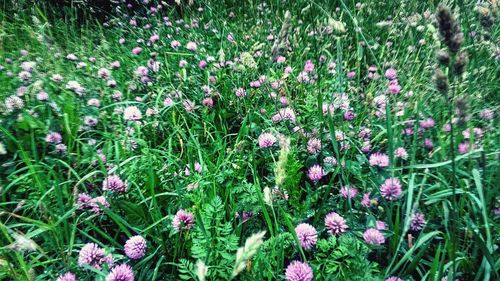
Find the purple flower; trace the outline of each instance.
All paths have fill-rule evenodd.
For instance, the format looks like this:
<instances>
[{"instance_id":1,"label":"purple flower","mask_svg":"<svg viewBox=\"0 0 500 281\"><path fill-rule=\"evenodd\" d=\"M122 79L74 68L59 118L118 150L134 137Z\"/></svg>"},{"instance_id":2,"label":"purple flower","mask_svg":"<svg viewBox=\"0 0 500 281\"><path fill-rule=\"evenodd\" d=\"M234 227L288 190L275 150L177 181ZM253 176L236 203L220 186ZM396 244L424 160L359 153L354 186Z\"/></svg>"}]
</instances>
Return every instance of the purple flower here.
<instances>
[{"instance_id":1,"label":"purple flower","mask_svg":"<svg viewBox=\"0 0 500 281\"><path fill-rule=\"evenodd\" d=\"M181 43L179 41L175 40L173 40L170 45L171 45L171 48L176 49L181 46Z\"/></svg>"},{"instance_id":2,"label":"purple flower","mask_svg":"<svg viewBox=\"0 0 500 281\"><path fill-rule=\"evenodd\" d=\"M350 198L350 199L354 198L357 194L357 192L358 192L356 188L349 186L345 186L341 188L340 193L342 197L346 198Z\"/></svg>"},{"instance_id":3,"label":"purple flower","mask_svg":"<svg viewBox=\"0 0 500 281\"><path fill-rule=\"evenodd\" d=\"M470 144L467 142L463 142L458 145L458 150L459 154L463 154L467 153L470 149Z\"/></svg>"},{"instance_id":4,"label":"purple flower","mask_svg":"<svg viewBox=\"0 0 500 281\"><path fill-rule=\"evenodd\" d=\"M385 230L387 228L387 224L383 221L378 220L374 223L376 224L376 229L381 230Z\"/></svg>"},{"instance_id":5,"label":"purple flower","mask_svg":"<svg viewBox=\"0 0 500 281\"><path fill-rule=\"evenodd\" d=\"M241 88L239 88L235 90L235 95L240 98L244 97L246 94L246 93L245 89Z\"/></svg>"},{"instance_id":6,"label":"purple flower","mask_svg":"<svg viewBox=\"0 0 500 281\"><path fill-rule=\"evenodd\" d=\"M384 280L387 281L404 281L404 280L398 277L394 276L390 277Z\"/></svg>"},{"instance_id":7,"label":"purple flower","mask_svg":"<svg viewBox=\"0 0 500 281\"><path fill-rule=\"evenodd\" d=\"M259 137L258 139L258 143L260 148L268 148L272 146L276 143L277 140L275 136L270 133L262 133Z\"/></svg>"},{"instance_id":8,"label":"purple flower","mask_svg":"<svg viewBox=\"0 0 500 281\"><path fill-rule=\"evenodd\" d=\"M378 153L371 154L369 158L369 164L374 167L384 168L389 166L389 158L386 154L380 153L376 152Z\"/></svg>"},{"instance_id":9,"label":"purple flower","mask_svg":"<svg viewBox=\"0 0 500 281\"><path fill-rule=\"evenodd\" d=\"M72 272L69 272L59 275L56 281L77 281L75 274L71 273Z\"/></svg>"},{"instance_id":10,"label":"purple flower","mask_svg":"<svg viewBox=\"0 0 500 281\"><path fill-rule=\"evenodd\" d=\"M331 156L328 156L324 158L323 162L328 165L335 166L337 165L337 159L335 157Z\"/></svg>"},{"instance_id":11,"label":"purple flower","mask_svg":"<svg viewBox=\"0 0 500 281\"><path fill-rule=\"evenodd\" d=\"M194 42L188 42L186 45L186 49L187 49L194 52L195 51L197 50L197 44Z\"/></svg>"},{"instance_id":12,"label":"purple flower","mask_svg":"<svg viewBox=\"0 0 500 281\"><path fill-rule=\"evenodd\" d=\"M194 224L194 216L192 213L184 211L183 209L179 209L173 219L172 224L173 228L177 231L187 230L191 229Z\"/></svg>"},{"instance_id":13,"label":"purple flower","mask_svg":"<svg viewBox=\"0 0 500 281\"><path fill-rule=\"evenodd\" d=\"M389 80L393 80L397 78L397 71L395 69L391 68L387 69L385 73L385 77Z\"/></svg>"},{"instance_id":14,"label":"purple flower","mask_svg":"<svg viewBox=\"0 0 500 281\"><path fill-rule=\"evenodd\" d=\"M361 203L362 206L368 208L371 206L370 192L366 192L368 193L364 193L363 196Z\"/></svg>"},{"instance_id":15,"label":"purple flower","mask_svg":"<svg viewBox=\"0 0 500 281\"><path fill-rule=\"evenodd\" d=\"M307 250L312 248L316 244L317 240L317 233L316 229L312 226L306 223L303 223L296 226L295 231L297 235L299 241L302 247L303 248Z\"/></svg>"},{"instance_id":16,"label":"purple flower","mask_svg":"<svg viewBox=\"0 0 500 281\"><path fill-rule=\"evenodd\" d=\"M366 243L373 245L380 245L384 243L385 241L385 239L382 233L378 230L374 228L369 228L371 229L368 229L364 232L363 237Z\"/></svg>"},{"instance_id":17,"label":"purple flower","mask_svg":"<svg viewBox=\"0 0 500 281\"><path fill-rule=\"evenodd\" d=\"M132 49L132 53L135 55L138 55L144 50L140 47L136 47Z\"/></svg>"},{"instance_id":18,"label":"purple flower","mask_svg":"<svg viewBox=\"0 0 500 281\"><path fill-rule=\"evenodd\" d=\"M122 264L117 266L113 268L106 278L106 281L134 281L134 274L131 267L130 266L126 264Z\"/></svg>"},{"instance_id":19,"label":"purple flower","mask_svg":"<svg viewBox=\"0 0 500 281\"><path fill-rule=\"evenodd\" d=\"M425 215L419 212L415 212L411 217L411 222L410 229L413 231L418 231L422 230L426 223L426 220Z\"/></svg>"},{"instance_id":20,"label":"purple flower","mask_svg":"<svg viewBox=\"0 0 500 281\"><path fill-rule=\"evenodd\" d=\"M82 266L85 264L100 269L103 262L107 262L111 266L112 260L111 256L106 256L104 249L100 248L97 244L93 243L88 243L83 246L79 253L78 262L79 265Z\"/></svg>"},{"instance_id":21,"label":"purple flower","mask_svg":"<svg viewBox=\"0 0 500 281\"><path fill-rule=\"evenodd\" d=\"M130 107L126 107L123 112L123 117L125 120L136 121L141 119L142 118L142 114L140 110L139 110L137 106L128 106Z\"/></svg>"},{"instance_id":22,"label":"purple flower","mask_svg":"<svg viewBox=\"0 0 500 281\"><path fill-rule=\"evenodd\" d=\"M60 133L56 132L51 132L46 135L46 142L56 144L58 144L62 142L62 137Z\"/></svg>"},{"instance_id":23,"label":"purple flower","mask_svg":"<svg viewBox=\"0 0 500 281\"><path fill-rule=\"evenodd\" d=\"M93 198L90 200L88 204L90 208L92 211L93 212L97 214L101 214L102 212L102 207L107 208L109 208L110 205L109 204L104 196L98 196L100 197Z\"/></svg>"},{"instance_id":24,"label":"purple flower","mask_svg":"<svg viewBox=\"0 0 500 281\"><path fill-rule=\"evenodd\" d=\"M479 114L481 118L487 121L492 120L495 116L495 112L493 110L489 109L483 109Z\"/></svg>"},{"instance_id":25,"label":"purple flower","mask_svg":"<svg viewBox=\"0 0 500 281\"><path fill-rule=\"evenodd\" d=\"M344 218L335 212L330 212L332 213L327 214L325 218L325 226L328 230L329 235L338 235L345 232L348 228Z\"/></svg>"},{"instance_id":26,"label":"purple flower","mask_svg":"<svg viewBox=\"0 0 500 281\"><path fill-rule=\"evenodd\" d=\"M129 258L134 259L138 259L142 258L145 254L146 253L147 245L146 241L142 236L138 235L132 237L127 240L124 246L124 249L125 253Z\"/></svg>"},{"instance_id":27,"label":"purple flower","mask_svg":"<svg viewBox=\"0 0 500 281\"><path fill-rule=\"evenodd\" d=\"M126 192L128 188L126 184L122 181L120 177L116 175L112 175L108 177L102 182L102 187L104 191L108 190L114 192Z\"/></svg>"},{"instance_id":28,"label":"purple flower","mask_svg":"<svg viewBox=\"0 0 500 281\"><path fill-rule=\"evenodd\" d=\"M316 138L313 138L309 140L307 144L307 149L308 153L313 154L319 153L320 152L322 147L321 140L320 140Z\"/></svg>"},{"instance_id":29,"label":"purple flower","mask_svg":"<svg viewBox=\"0 0 500 281\"><path fill-rule=\"evenodd\" d=\"M389 178L384 181L384 182L380 187L380 192L382 196L383 197L388 200L394 200L400 197L402 193L402 185L399 179L397 178Z\"/></svg>"},{"instance_id":30,"label":"purple flower","mask_svg":"<svg viewBox=\"0 0 500 281\"><path fill-rule=\"evenodd\" d=\"M401 147L400 147L396 149L394 153L395 157L398 158L405 160L408 158L408 154L405 148Z\"/></svg>"},{"instance_id":31,"label":"purple flower","mask_svg":"<svg viewBox=\"0 0 500 281\"><path fill-rule=\"evenodd\" d=\"M397 84L390 84L388 88L389 92L392 94L396 94L400 93L401 89L401 86Z\"/></svg>"},{"instance_id":32,"label":"purple flower","mask_svg":"<svg viewBox=\"0 0 500 281\"><path fill-rule=\"evenodd\" d=\"M313 181L313 182L317 182L325 175L324 172L323 168L319 165L314 165L308 169L308 175L309 179Z\"/></svg>"},{"instance_id":33,"label":"purple flower","mask_svg":"<svg viewBox=\"0 0 500 281\"><path fill-rule=\"evenodd\" d=\"M287 267L285 272L285 276L287 281L312 281L313 279L313 272L311 267L306 263L305 263L298 261L292 261Z\"/></svg>"}]
</instances>

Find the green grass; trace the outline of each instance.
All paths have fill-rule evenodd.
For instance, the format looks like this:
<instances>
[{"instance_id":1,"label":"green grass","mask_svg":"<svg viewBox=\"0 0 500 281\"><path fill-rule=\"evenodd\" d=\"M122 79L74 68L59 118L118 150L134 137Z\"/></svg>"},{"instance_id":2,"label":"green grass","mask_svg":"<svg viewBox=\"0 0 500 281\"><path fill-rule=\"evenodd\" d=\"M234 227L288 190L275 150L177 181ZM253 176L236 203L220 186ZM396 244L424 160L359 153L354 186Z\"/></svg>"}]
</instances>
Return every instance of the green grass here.
<instances>
[{"instance_id":1,"label":"green grass","mask_svg":"<svg viewBox=\"0 0 500 281\"><path fill-rule=\"evenodd\" d=\"M393 275L405 280L495 280L499 278L498 250L500 149L498 128L499 96L498 6L491 4L478 6L472 1L446 1L465 36L460 51L469 54L463 75L453 75L454 55L449 66L439 66L435 51L446 47L434 17L439 1L229 1L204 1L179 7L164 7L155 14L147 13L151 4L109 13L106 24L94 18L83 1L70 1L58 8L49 2L4 1L0 6L0 205L0 280L54 280L64 272L72 272L81 280L105 280L113 266L94 267L77 263L82 246L94 242L113 256L114 265L130 264L137 280L221 280L231 279L239 246L244 248L246 267L234 280L285 280L285 270L293 260L305 262L312 268L315 280L384 280ZM135 261L125 256L124 243L137 234L148 240L145 256ZM317 229L318 242L310 249L301 244L294 227L305 222ZM403 194L396 200L383 199L379 190L383 181L391 177L401 180ZM348 231L337 236L329 235L324 217L334 211L346 220ZM105 197L110 206L95 204L100 214L76 204L80 193ZM377 246L366 243L362 233L383 221L385 242ZM179 209L192 213L194 220L193 228L177 231L172 224ZM108 175L118 175L129 187L122 193L103 190L102 183ZM451 86L445 94L435 88L434 69L442 68ZM401 93L389 94L385 70L394 67ZM390 163L385 169L371 166L368 160L374 152L386 153ZM273 122L272 117L286 106L294 110L296 121ZM59 132L66 149L62 154L45 139L48 132ZM262 245L254 255L246 238L266 230ZM124 120L124 108L137 105L142 115L139 122ZM135 70L152 62L160 63L156 71L149 66L148 83L143 83ZM318 182L308 178L308 168L319 163L326 173ZM271 132L277 141L269 148L259 148L259 135ZM412 214L423 212L427 223L418 231L412 228ZM298 78L308 59L315 67L307 76L314 82L302 83ZM22 62L37 62L26 81L21 80ZM315 137L322 142L318 153L308 153L308 141ZM97 71L106 67L117 86L110 87ZM82 96L67 88L68 81L77 81L86 91ZM273 61L273 47L285 46L277 52L287 59L283 64ZM342 197L342 187L356 187L357 195L353 198ZM371 192L371 207L362 206L363 193ZM402 160L394 150L403 146L409 155ZM12 108L12 96L18 96L24 106ZM358 134L367 127L372 131L368 141ZM88 115L99 120L95 126L85 125ZM200 261L208 267L205 277L199 275ZM161 37L155 44L146 44L154 33ZM185 110L185 101L194 101L194 111ZM197 51L186 50L189 41L196 42ZM243 87L247 95L238 98L234 91ZM48 94L46 102L36 97L42 90ZM350 122L343 115L350 110L356 115ZM62 74L63 82L52 81L53 74ZM386 96L385 106L376 108L381 96ZM464 153L457 146L469 143L470 149ZM205 97L213 100L213 108L203 104ZM133 56L132 48L140 46L144 51ZM263 76L260 88L249 85ZM433 148L424 147L425 138L433 141ZM491 120L483 116L486 109L494 113ZM327 165L328 157L335 157L337 165ZM173 40L181 42L178 50L170 47ZM428 128L424 124L429 117L436 123ZM170 107L163 103L167 96L174 102ZM453 120L450 133L442 128ZM486 26L486 13L495 24ZM121 63L116 69L109 66L114 60ZM69 54L76 54L75 62L65 58ZM337 106L333 112L324 108L330 104ZM130 25L131 18L137 19L138 27ZM203 60L208 64L204 69L197 65ZM414 131L409 136L402 133L405 129Z\"/></svg>"}]
</instances>

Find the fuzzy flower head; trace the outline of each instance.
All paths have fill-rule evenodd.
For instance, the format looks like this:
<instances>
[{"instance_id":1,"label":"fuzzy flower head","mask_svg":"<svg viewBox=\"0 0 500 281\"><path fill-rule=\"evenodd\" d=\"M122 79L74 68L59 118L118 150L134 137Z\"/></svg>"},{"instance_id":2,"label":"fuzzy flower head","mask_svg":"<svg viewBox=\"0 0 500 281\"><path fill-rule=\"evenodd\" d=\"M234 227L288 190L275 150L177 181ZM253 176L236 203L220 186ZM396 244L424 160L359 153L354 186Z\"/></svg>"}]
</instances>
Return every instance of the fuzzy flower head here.
<instances>
[{"instance_id":1,"label":"fuzzy flower head","mask_svg":"<svg viewBox=\"0 0 500 281\"><path fill-rule=\"evenodd\" d=\"M126 192L128 188L126 183L124 183L122 179L119 176L115 175L111 175L104 180L102 184L102 187L104 191L108 190L114 192Z\"/></svg>"},{"instance_id":2,"label":"fuzzy flower head","mask_svg":"<svg viewBox=\"0 0 500 281\"><path fill-rule=\"evenodd\" d=\"M192 213L184 211L185 210L181 209L176 213L172 222L173 228L178 232L184 230L189 230L193 227L194 223L194 216Z\"/></svg>"},{"instance_id":3,"label":"fuzzy flower head","mask_svg":"<svg viewBox=\"0 0 500 281\"><path fill-rule=\"evenodd\" d=\"M194 52L197 50L197 44L194 42L188 42L186 45L186 49L187 49Z\"/></svg>"},{"instance_id":4,"label":"fuzzy flower head","mask_svg":"<svg viewBox=\"0 0 500 281\"><path fill-rule=\"evenodd\" d=\"M423 229L426 223L426 219L424 215L425 214L419 213L421 212L417 212L413 214L411 218L411 222L410 229L413 231L419 231Z\"/></svg>"},{"instance_id":5,"label":"fuzzy flower head","mask_svg":"<svg viewBox=\"0 0 500 281\"><path fill-rule=\"evenodd\" d=\"M349 186L345 186L341 188L340 193L340 194L342 197L351 199L355 197L357 194L358 190L354 187Z\"/></svg>"},{"instance_id":6,"label":"fuzzy flower head","mask_svg":"<svg viewBox=\"0 0 500 281\"><path fill-rule=\"evenodd\" d=\"M128 121L137 121L141 119L142 118L142 114L140 110L139 110L137 106L129 106L124 109L123 114L124 119Z\"/></svg>"},{"instance_id":7,"label":"fuzzy flower head","mask_svg":"<svg viewBox=\"0 0 500 281\"><path fill-rule=\"evenodd\" d=\"M394 200L400 197L402 193L402 185L399 179L397 178L389 178L384 181L384 182L380 187L380 192L383 198L387 199L388 200Z\"/></svg>"},{"instance_id":8,"label":"fuzzy flower head","mask_svg":"<svg viewBox=\"0 0 500 281\"><path fill-rule=\"evenodd\" d=\"M292 261L287 267L285 272L285 276L287 281L312 281L314 276L313 277L313 272L311 267L306 263L305 263L298 261Z\"/></svg>"},{"instance_id":9,"label":"fuzzy flower head","mask_svg":"<svg viewBox=\"0 0 500 281\"><path fill-rule=\"evenodd\" d=\"M272 146L276 143L277 140L275 136L270 133L262 133L259 137L258 139L258 143L260 148L268 148Z\"/></svg>"},{"instance_id":10,"label":"fuzzy flower head","mask_svg":"<svg viewBox=\"0 0 500 281\"><path fill-rule=\"evenodd\" d=\"M71 273L72 272L69 272L59 275L56 281L77 281L75 274Z\"/></svg>"},{"instance_id":11,"label":"fuzzy flower head","mask_svg":"<svg viewBox=\"0 0 500 281\"><path fill-rule=\"evenodd\" d=\"M385 241L385 239L382 233L378 230L374 228L369 228L371 229L368 229L364 232L363 237L366 243L373 245L380 245L384 243Z\"/></svg>"},{"instance_id":12,"label":"fuzzy flower head","mask_svg":"<svg viewBox=\"0 0 500 281\"><path fill-rule=\"evenodd\" d=\"M316 138L313 138L309 140L307 144L307 150L309 154L315 154L320 152L322 147L321 140Z\"/></svg>"},{"instance_id":13,"label":"fuzzy flower head","mask_svg":"<svg viewBox=\"0 0 500 281\"><path fill-rule=\"evenodd\" d=\"M394 276L390 277L384 280L387 281L404 281L404 280L398 277Z\"/></svg>"},{"instance_id":14,"label":"fuzzy flower head","mask_svg":"<svg viewBox=\"0 0 500 281\"><path fill-rule=\"evenodd\" d=\"M338 235L345 232L348 228L344 218L335 212L330 212L332 213L327 214L325 218L325 226L327 229L329 234L332 235Z\"/></svg>"},{"instance_id":15,"label":"fuzzy flower head","mask_svg":"<svg viewBox=\"0 0 500 281\"><path fill-rule=\"evenodd\" d=\"M62 142L62 137L60 133L56 132L49 132L46 136L46 142L49 143L58 144Z\"/></svg>"},{"instance_id":16,"label":"fuzzy flower head","mask_svg":"<svg viewBox=\"0 0 500 281\"><path fill-rule=\"evenodd\" d=\"M395 150L394 155L397 159L398 158L405 160L408 158L408 154L405 148L401 147L400 147Z\"/></svg>"},{"instance_id":17,"label":"fuzzy flower head","mask_svg":"<svg viewBox=\"0 0 500 281\"><path fill-rule=\"evenodd\" d=\"M307 174L310 180L314 182L318 182L325 174L323 168L319 165L313 165L308 169L308 173Z\"/></svg>"},{"instance_id":18,"label":"fuzzy flower head","mask_svg":"<svg viewBox=\"0 0 500 281\"><path fill-rule=\"evenodd\" d=\"M138 235L132 237L127 240L124 246L124 249L125 253L129 258L134 259L139 259L143 257L144 257L147 247L147 242L142 236Z\"/></svg>"},{"instance_id":19,"label":"fuzzy flower head","mask_svg":"<svg viewBox=\"0 0 500 281\"><path fill-rule=\"evenodd\" d=\"M316 229L312 226L306 223L303 223L296 226L295 231L302 248L306 249L307 250L311 249L315 244L316 246L317 238L317 233Z\"/></svg>"},{"instance_id":20,"label":"fuzzy flower head","mask_svg":"<svg viewBox=\"0 0 500 281\"><path fill-rule=\"evenodd\" d=\"M123 264L117 266L113 268L106 278L106 281L134 281L134 274L132 269L129 265L125 264Z\"/></svg>"},{"instance_id":21,"label":"fuzzy flower head","mask_svg":"<svg viewBox=\"0 0 500 281\"><path fill-rule=\"evenodd\" d=\"M389 165L389 158L386 154L380 153L377 152L370 155L369 160L369 164L374 167L383 168L388 167Z\"/></svg>"},{"instance_id":22,"label":"fuzzy flower head","mask_svg":"<svg viewBox=\"0 0 500 281\"><path fill-rule=\"evenodd\" d=\"M79 266L83 266L84 264L100 269L102 264L105 262L109 265L112 263L112 259L110 256L106 256L104 249L100 248L97 244L93 243L88 243L83 246L79 253L78 262Z\"/></svg>"}]
</instances>

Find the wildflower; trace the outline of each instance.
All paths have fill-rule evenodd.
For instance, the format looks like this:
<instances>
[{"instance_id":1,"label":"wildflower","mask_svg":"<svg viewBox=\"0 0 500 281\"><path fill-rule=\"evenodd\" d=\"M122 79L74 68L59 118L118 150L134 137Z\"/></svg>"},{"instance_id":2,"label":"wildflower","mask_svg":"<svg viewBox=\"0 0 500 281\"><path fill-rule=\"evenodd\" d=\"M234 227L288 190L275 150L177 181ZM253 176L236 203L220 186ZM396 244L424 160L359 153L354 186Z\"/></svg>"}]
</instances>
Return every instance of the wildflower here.
<instances>
[{"instance_id":1,"label":"wildflower","mask_svg":"<svg viewBox=\"0 0 500 281\"><path fill-rule=\"evenodd\" d=\"M92 198L88 203L88 204L92 212L93 212L96 214L101 214L102 212L102 207L107 208L109 208L110 205L109 204L104 196L98 196L100 197Z\"/></svg>"},{"instance_id":2,"label":"wildflower","mask_svg":"<svg viewBox=\"0 0 500 281\"><path fill-rule=\"evenodd\" d=\"M377 152L378 153L371 154L369 158L369 164L374 167L383 168L388 167L389 165L389 157L385 154Z\"/></svg>"},{"instance_id":3,"label":"wildflower","mask_svg":"<svg viewBox=\"0 0 500 281\"><path fill-rule=\"evenodd\" d=\"M406 160L408 158L408 154L405 148L401 147L400 147L395 150L394 154L396 158L400 158L404 160Z\"/></svg>"},{"instance_id":4,"label":"wildflower","mask_svg":"<svg viewBox=\"0 0 500 281\"><path fill-rule=\"evenodd\" d=\"M426 220L425 215L419 212L415 212L411 217L411 221L410 228L412 231L418 231L422 230L426 223Z\"/></svg>"},{"instance_id":5,"label":"wildflower","mask_svg":"<svg viewBox=\"0 0 500 281\"><path fill-rule=\"evenodd\" d=\"M98 71L98 76L103 79L107 79L109 78L111 74L109 70L105 68L100 68Z\"/></svg>"},{"instance_id":6,"label":"wildflower","mask_svg":"<svg viewBox=\"0 0 500 281\"><path fill-rule=\"evenodd\" d=\"M68 60L75 61L78 59L76 55L71 53L72 54L68 54L66 57Z\"/></svg>"},{"instance_id":7,"label":"wildflower","mask_svg":"<svg viewBox=\"0 0 500 281\"><path fill-rule=\"evenodd\" d=\"M136 121L141 119L142 118L142 114L138 108L137 106L129 106L124 109L123 116L125 120Z\"/></svg>"},{"instance_id":8,"label":"wildflower","mask_svg":"<svg viewBox=\"0 0 500 281\"><path fill-rule=\"evenodd\" d=\"M55 147L56 152L63 154L67 151L67 146L64 144L57 144Z\"/></svg>"},{"instance_id":9,"label":"wildflower","mask_svg":"<svg viewBox=\"0 0 500 281\"><path fill-rule=\"evenodd\" d=\"M361 203L362 206L368 208L370 207L372 203L370 197L371 193L369 192L365 193L364 192L363 197Z\"/></svg>"},{"instance_id":10,"label":"wildflower","mask_svg":"<svg viewBox=\"0 0 500 281\"><path fill-rule=\"evenodd\" d=\"M384 280L387 281L404 281L404 280L398 277L394 276L390 277Z\"/></svg>"},{"instance_id":11,"label":"wildflower","mask_svg":"<svg viewBox=\"0 0 500 281\"><path fill-rule=\"evenodd\" d=\"M459 154L464 154L468 152L469 152L470 148L470 146L469 142L463 142L458 145L458 150Z\"/></svg>"},{"instance_id":12,"label":"wildflower","mask_svg":"<svg viewBox=\"0 0 500 281\"><path fill-rule=\"evenodd\" d=\"M110 266L110 258L106 256L104 249L100 248L97 244L93 243L88 243L83 246L79 253L78 262L79 265L82 266L85 264L100 269L102 264L105 262Z\"/></svg>"},{"instance_id":13,"label":"wildflower","mask_svg":"<svg viewBox=\"0 0 500 281\"><path fill-rule=\"evenodd\" d=\"M258 139L258 143L260 148L268 148L272 146L276 143L277 140L275 136L270 133L262 133L259 137Z\"/></svg>"},{"instance_id":14,"label":"wildflower","mask_svg":"<svg viewBox=\"0 0 500 281\"><path fill-rule=\"evenodd\" d=\"M377 231L378 230L385 230L387 228L387 224L385 222L378 220L375 223Z\"/></svg>"},{"instance_id":15,"label":"wildflower","mask_svg":"<svg viewBox=\"0 0 500 281\"><path fill-rule=\"evenodd\" d=\"M120 177L116 175L112 175L108 177L102 182L102 187L104 191L108 190L114 192L126 192L128 188L126 184L122 181Z\"/></svg>"},{"instance_id":16,"label":"wildflower","mask_svg":"<svg viewBox=\"0 0 500 281\"><path fill-rule=\"evenodd\" d=\"M320 140L316 138L313 138L309 140L307 144L307 149L308 153L313 154L319 153L320 152L322 147L321 140Z\"/></svg>"},{"instance_id":17,"label":"wildflower","mask_svg":"<svg viewBox=\"0 0 500 281\"><path fill-rule=\"evenodd\" d=\"M100 100L95 98L91 98L93 99L88 100L87 105L89 106L100 107Z\"/></svg>"},{"instance_id":18,"label":"wildflower","mask_svg":"<svg viewBox=\"0 0 500 281\"><path fill-rule=\"evenodd\" d=\"M344 218L335 212L330 212L332 213L327 214L325 218L325 226L328 230L329 235L338 235L345 232L348 228Z\"/></svg>"},{"instance_id":19,"label":"wildflower","mask_svg":"<svg viewBox=\"0 0 500 281\"><path fill-rule=\"evenodd\" d=\"M428 149L432 149L433 147L433 143L431 139L427 138L425 139L424 140L424 146Z\"/></svg>"},{"instance_id":20,"label":"wildflower","mask_svg":"<svg viewBox=\"0 0 500 281\"><path fill-rule=\"evenodd\" d=\"M314 165L308 169L308 175L309 179L313 181L313 182L317 182L325 175L324 172L323 168L319 165Z\"/></svg>"},{"instance_id":21,"label":"wildflower","mask_svg":"<svg viewBox=\"0 0 500 281\"><path fill-rule=\"evenodd\" d=\"M311 249L316 243L317 241L317 233L316 229L312 226L306 223L303 223L296 226L295 231L302 248L306 249L307 250Z\"/></svg>"},{"instance_id":22,"label":"wildflower","mask_svg":"<svg viewBox=\"0 0 500 281\"><path fill-rule=\"evenodd\" d=\"M172 47L170 48L176 49L181 46L181 43L178 41L177 40L173 40L170 45Z\"/></svg>"},{"instance_id":23,"label":"wildflower","mask_svg":"<svg viewBox=\"0 0 500 281\"><path fill-rule=\"evenodd\" d=\"M324 158L324 161L323 159L324 164L332 166L336 166L337 164L337 159L334 157L332 156L328 156Z\"/></svg>"},{"instance_id":24,"label":"wildflower","mask_svg":"<svg viewBox=\"0 0 500 281\"><path fill-rule=\"evenodd\" d=\"M188 42L186 45L186 49L187 49L194 52L197 50L197 44L194 42Z\"/></svg>"},{"instance_id":25,"label":"wildflower","mask_svg":"<svg viewBox=\"0 0 500 281\"><path fill-rule=\"evenodd\" d=\"M242 88L238 88L237 90L236 88L235 95L240 98L241 98L245 96L246 94L245 90Z\"/></svg>"},{"instance_id":26,"label":"wildflower","mask_svg":"<svg viewBox=\"0 0 500 281\"><path fill-rule=\"evenodd\" d=\"M292 122L293 123L295 123L296 119L295 112L294 114L294 110L288 107L286 108L280 109L278 113L273 116L272 117L272 121L276 123L284 120L288 120Z\"/></svg>"},{"instance_id":27,"label":"wildflower","mask_svg":"<svg viewBox=\"0 0 500 281\"><path fill-rule=\"evenodd\" d=\"M183 209L179 209L173 219L172 224L173 228L177 231L187 230L191 229L194 224L194 216L192 213L184 211Z\"/></svg>"},{"instance_id":28,"label":"wildflower","mask_svg":"<svg viewBox=\"0 0 500 281\"><path fill-rule=\"evenodd\" d=\"M401 86L399 84L395 83L394 84L390 84L388 88L388 91L392 94L396 94L400 93L401 89Z\"/></svg>"},{"instance_id":29,"label":"wildflower","mask_svg":"<svg viewBox=\"0 0 500 281\"><path fill-rule=\"evenodd\" d=\"M298 261L292 261L287 267L285 272L285 276L287 281L312 281L313 279L313 272L311 267L306 263L305 263Z\"/></svg>"},{"instance_id":30,"label":"wildflower","mask_svg":"<svg viewBox=\"0 0 500 281\"><path fill-rule=\"evenodd\" d=\"M397 73L395 69L391 68L387 69L385 73L385 77L389 80L393 80L397 78Z\"/></svg>"},{"instance_id":31,"label":"wildflower","mask_svg":"<svg viewBox=\"0 0 500 281\"><path fill-rule=\"evenodd\" d=\"M72 272L69 272L59 275L56 281L77 281L75 274L71 273Z\"/></svg>"},{"instance_id":32,"label":"wildflower","mask_svg":"<svg viewBox=\"0 0 500 281\"><path fill-rule=\"evenodd\" d=\"M125 253L129 258L134 259L139 259L143 257L144 257L147 248L146 241L142 236L138 235L132 237L127 240L124 246L124 249Z\"/></svg>"},{"instance_id":33,"label":"wildflower","mask_svg":"<svg viewBox=\"0 0 500 281\"><path fill-rule=\"evenodd\" d=\"M49 143L58 144L62 142L62 137L60 133L56 132L49 132L46 136L45 140Z\"/></svg>"},{"instance_id":34,"label":"wildflower","mask_svg":"<svg viewBox=\"0 0 500 281\"><path fill-rule=\"evenodd\" d=\"M487 121L494 119L495 113L493 110L489 109L482 109L484 110L480 111L479 116L483 119Z\"/></svg>"},{"instance_id":35,"label":"wildflower","mask_svg":"<svg viewBox=\"0 0 500 281\"><path fill-rule=\"evenodd\" d=\"M110 273L106 276L106 281L134 281L134 274L132 269L129 265L125 264L124 264L116 266L112 269Z\"/></svg>"},{"instance_id":36,"label":"wildflower","mask_svg":"<svg viewBox=\"0 0 500 281\"><path fill-rule=\"evenodd\" d=\"M202 102L203 105L209 108L212 108L214 106L214 102L212 98L210 97L206 97L208 98L204 98Z\"/></svg>"},{"instance_id":37,"label":"wildflower","mask_svg":"<svg viewBox=\"0 0 500 281\"><path fill-rule=\"evenodd\" d=\"M389 178L384 181L384 182L380 187L380 192L382 196L383 197L388 200L394 200L401 196L402 193L401 184L400 180L396 178Z\"/></svg>"},{"instance_id":38,"label":"wildflower","mask_svg":"<svg viewBox=\"0 0 500 281\"><path fill-rule=\"evenodd\" d=\"M45 101L49 99L49 97L48 93L47 93L43 91L42 91L38 93L36 97L37 99L37 100L41 101Z\"/></svg>"},{"instance_id":39,"label":"wildflower","mask_svg":"<svg viewBox=\"0 0 500 281\"><path fill-rule=\"evenodd\" d=\"M371 229L368 229L364 232L363 237L366 243L373 245L380 245L384 243L385 241L385 239L382 233L378 230L374 228L369 228Z\"/></svg>"},{"instance_id":40,"label":"wildflower","mask_svg":"<svg viewBox=\"0 0 500 281\"><path fill-rule=\"evenodd\" d=\"M136 47L132 49L132 54L137 55L138 55L144 50L140 47Z\"/></svg>"}]
</instances>

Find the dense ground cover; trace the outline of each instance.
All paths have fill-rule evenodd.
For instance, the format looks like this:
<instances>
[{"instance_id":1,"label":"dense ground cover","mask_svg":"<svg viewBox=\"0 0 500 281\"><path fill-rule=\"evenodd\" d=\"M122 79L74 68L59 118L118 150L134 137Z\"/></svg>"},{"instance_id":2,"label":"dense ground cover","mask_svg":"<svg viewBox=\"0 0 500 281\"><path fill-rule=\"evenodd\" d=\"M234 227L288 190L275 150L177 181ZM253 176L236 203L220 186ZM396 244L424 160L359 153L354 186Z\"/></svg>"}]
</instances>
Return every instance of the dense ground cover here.
<instances>
[{"instance_id":1,"label":"dense ground cover","mask_svg":"<svg viewBox=\"0 0 500 281\"><path fill-rule=\"evenodd\" d=\"M221 1L174 4L155 1L112 1L104 23L94 19L83 0L55 6L43 1L35 5L25 1L4 2L1 12L0 43L0 279L5 280L267 280L493 280L499 278L499 136L498 128L500 51L497 2L450 1L441 5L434 1Z\"/></svg>"}]
</instances>

